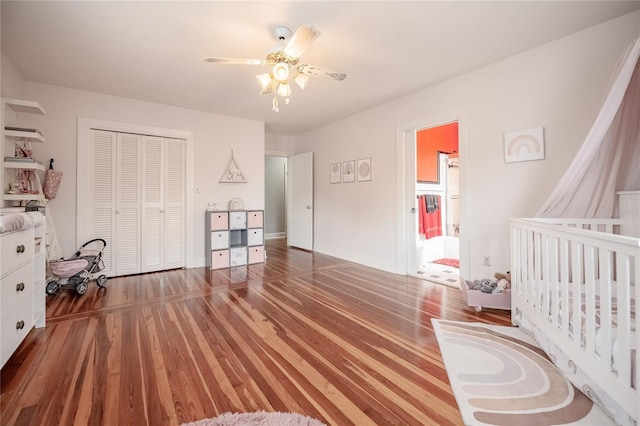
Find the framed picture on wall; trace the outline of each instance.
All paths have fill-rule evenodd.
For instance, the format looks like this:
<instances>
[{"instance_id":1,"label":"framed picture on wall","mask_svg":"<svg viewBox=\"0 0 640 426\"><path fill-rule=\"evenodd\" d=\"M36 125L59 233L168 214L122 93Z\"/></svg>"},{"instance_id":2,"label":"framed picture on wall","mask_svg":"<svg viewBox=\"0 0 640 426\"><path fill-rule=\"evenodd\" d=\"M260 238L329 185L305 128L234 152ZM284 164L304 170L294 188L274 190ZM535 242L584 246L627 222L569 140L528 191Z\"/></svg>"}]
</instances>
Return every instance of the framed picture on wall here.
<instances>
[{"instance_id":1,"label":"framed picture on wall","mask_svg":"<svg viewBox=\"0 0 640 426\"><path fill-rule=\"evenodd\" d=\"M362 159L357 159L357 181L371 181L371 158L366 158Z\"/></svg>"},{"instance_id":2,"label":"framed picture on wall","mask_svg":"<svg viewBox=\"0 0 640 426\"><path fill-rule=\"evenodd\" d=\"M330 183L333 184L340 183L341 181L341 164L339 163L334 163L330 165Z\"/></svg>"},{"instance_id":3,"label":"framed picture on wall","mask_svg":"<svg viewBox=\"0 0 640 426\"><path fill-rule=\"evenodd\" d=\"M355 162L356 161L352 160L350 161L346 161L342 163L342 180L344 183L353 182L355 181Z\"/></svg>"},{"instance_id":4,"label":"framed picture on wall","mask_svg":"<svg viewBox=\"0 0 640 426\"><path fill-rule=\"evenodd\" d=\"M539 127L520 131L508 132L504 134L505 163L539 160L545 159L544 146L544 127Z\"/></svg>"}]
</instances>

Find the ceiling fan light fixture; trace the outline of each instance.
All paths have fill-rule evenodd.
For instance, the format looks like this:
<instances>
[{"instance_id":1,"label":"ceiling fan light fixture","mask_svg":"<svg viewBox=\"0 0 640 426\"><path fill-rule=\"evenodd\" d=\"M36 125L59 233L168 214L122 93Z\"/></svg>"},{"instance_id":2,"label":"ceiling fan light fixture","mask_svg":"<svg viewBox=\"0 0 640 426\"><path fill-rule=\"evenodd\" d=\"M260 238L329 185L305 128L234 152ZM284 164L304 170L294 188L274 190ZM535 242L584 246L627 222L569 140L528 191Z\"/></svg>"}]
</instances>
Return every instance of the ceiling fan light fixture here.
<instances>
[{"instance_id":1,"label":"ceiling fan light fixture","mask_svg":"<svg viewBox=\"0 0 640 426\"><path fill-rule=\"evenodd\" d=\"M304 90L309 80L310 79L308 75L298 73L294 78L294 82L299 86L301 90Z\"/></svg>"},{"instance_id":2,"label":"ceiling fan light fixture","mask_svg":"<svg viewBox=\"0 0 640 426\"><path fill-rule=\"evenodd\" d=\"M262 74L256 75L256 77L263 91L272 83L272 77L269 73L266 73Z\"/></svg>"},{"instance_id":3,"label":"ceiling fan light fixture","mask_svg":"<svg viewBox=\"0 0 640 426\"><path fill-rule=\"evenodd\" d=\"M272 72L274 78L279 81L286 81L289 76L289 68L287 64L283 62L279 62L274 65Z\"/></svg>"},{"instance_id":4,"label":"ceiling fan light fixture","mask_svg":"<svg viewBox=\"0 0 640 426\"><path fill-rule=\"evenodd\" d=\"M286 82L280 82L277 89L277 94L283 97L287 97L291 95L291 89L290 85Z\"/></svg>"}]
</instances>

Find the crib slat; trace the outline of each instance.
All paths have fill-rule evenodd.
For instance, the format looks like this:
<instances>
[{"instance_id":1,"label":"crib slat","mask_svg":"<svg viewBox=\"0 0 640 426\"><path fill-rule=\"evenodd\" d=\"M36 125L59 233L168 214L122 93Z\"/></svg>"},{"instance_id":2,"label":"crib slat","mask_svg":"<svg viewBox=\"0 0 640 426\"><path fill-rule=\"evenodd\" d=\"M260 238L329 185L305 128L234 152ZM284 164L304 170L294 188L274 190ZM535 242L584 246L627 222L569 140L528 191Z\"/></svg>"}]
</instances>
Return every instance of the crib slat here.
<instances>
[{"instance_id":1,"label":"crib slat","mask_svg":"<svg viewBox=\"0 0 640 426\"><path fill-rule=\"evenodd\" d=\"M556 314L561 316L561 321L563 334L567 339L569 336L569 324L570 314L569 291L570 289L569 284L570 280L569 278L570 274L569 251L569 240L561 239L561 270L562 274L561 279L562 287L561 291L562 299L562 307L566 307L563 309L559 309Z\"/></svg>"},{"instance_id":2,"label":"crib slat","mask_svg":"<svg viewBox=\"0 0 640 426\"><path fill-rule=\"evenodd\" d=\"M631 308L630 304L631 298L631 289L630 260L630 256L620 253L616 253L616 270L617 274L616 278L617 324L617 359L616 368L618 372L618 376L623 380L631 377L631 353L629 337L631 336Z\"/></svg>"},{"instance_id":3,"label":"crib slat","mask_svg":"<svg viewBox=\"0 0 640 426\"><path fill-rule=\"evenodd\" d=\"M533 264L534 260L533 253L533 231L527 231L527 245L526 252L530 260L527 264L526 289L526 299L533 307L537 307L537 305L534 298L533 291L535 283L535 278L533 272Z\"/></svg>"},{"instance_id":4,"label":"crib slat","mask_svg":"<svg viewBox=\"0 0 640 426\"><path fill-rule=\"evenodd\" d=\"M600 284L599 288L600 298L600 338L601 342L600 347L600 356L604 365L609 366L611 362L612 342L612 288L612 255L611 251L599 248L599 279Z\"/></svg>"},{"instance_id":5,"label":"crib slat","mask_svg":"<svg viewBox=\"0 0 640 426\"><path fill-rule=\"evenodd\" d=\"M536 298L535 305L540 313L544 312L543 304L547 303L547 298L541 287L543 282L540 276L540 270L542 266L542 257L540 252L542 244L540 240L540 232L534 232L533 237L533 276L535 277L533 280L533 285L536 290L534 293Z\"/></svg>"},{"instance_id":6,"label":"crib slat","mask_svg":"<svg viewBox=\"0 0 640 426\"><path fill-rule=\"evenodd\" d=\"M572 302L571 325L572 330L571 334L571 338L576 344L581 346L582 327L581 314L581 296L582 270L583 272L582 263L582 244L572 241L571 244L572 249L570 263L571 261L571 298Z\"/></svg>"},{"instance_id":7,"label":"crib slat","mask_svg":"<svg viewBox=\"0 0 640 426\"><path fill-rule=\"evenodd\" d=\"M596 280L596 251L594 247L590 245L584 247L585 289L585 328L584 332L585 338L585 346L587 353L594 357L596 354L595 344L596 336L596 290L595 286Z\"/></svg>"},{"instance_id":8,"label":"crib slat","mask_svg":"<svg viewBox=\"0 0 640 426\"><path fill-rule=\"evenodd\" d=\"M558 251L558 246L559 242L558 238L554 236L549 236L549 261L550 263L548 279L551 289L549 314L554 328L558 328L558 318L559 304L560 302L558 297L559 293L558 281L559 279L559 269L558 264L559 260Z\"/></svg>"},{"instance_id":9,"label":"crib slat","mask_svg":"<svg viewBox=\"0 0 640 426\"><path fill-rule=\"evenodd\" d=\"M546 234L540 233L540 242L541 264L540 268L541 272L540 279L542 286L541 290L542 296L542 310L543 318L549 318L549 314L551 303L551 291L549 281L550 272L549 271L550 266L549 247L549 241L550 237Z\"/></svg>"}]
</instances>

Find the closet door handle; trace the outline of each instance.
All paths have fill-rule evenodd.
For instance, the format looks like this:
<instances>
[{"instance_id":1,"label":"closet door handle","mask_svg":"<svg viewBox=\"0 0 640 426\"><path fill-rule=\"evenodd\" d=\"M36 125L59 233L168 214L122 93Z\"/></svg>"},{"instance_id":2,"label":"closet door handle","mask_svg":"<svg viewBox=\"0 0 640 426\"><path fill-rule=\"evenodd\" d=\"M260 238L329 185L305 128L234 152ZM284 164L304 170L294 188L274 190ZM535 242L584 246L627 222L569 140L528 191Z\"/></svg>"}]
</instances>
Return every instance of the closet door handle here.
<instances>
[{"instance_id":1,"label":"closet door handle","mask_svg":"<svg viewBox=\"0 0 640 426\"><path fill-rule=\"evenodd\" d=\"M25 246L23 245L18 245L16 248L16 252L19 253L24 253L25 251Z\"/></svg>"},{"instance_id":2,"label":"closet door handle","mask_svg":"<svg viewBox=\"0 0 640 426\"><path fill-rule=\"evenodd\" d=\"M23 283L18 283L16 286L16 291L24 291L25 287L25 284Z\"/></svg>"},{"instance_id":3,"label":"closet door handle","mask_svg":"<svg viewBox=\"0 0 640 426\"><path fill-rule=\"evenodd\" d=\"M23 321L18 321L16 324L16 329L19 330L24 328L25 324L25 322Z\"/></svg>"}]
</instances>

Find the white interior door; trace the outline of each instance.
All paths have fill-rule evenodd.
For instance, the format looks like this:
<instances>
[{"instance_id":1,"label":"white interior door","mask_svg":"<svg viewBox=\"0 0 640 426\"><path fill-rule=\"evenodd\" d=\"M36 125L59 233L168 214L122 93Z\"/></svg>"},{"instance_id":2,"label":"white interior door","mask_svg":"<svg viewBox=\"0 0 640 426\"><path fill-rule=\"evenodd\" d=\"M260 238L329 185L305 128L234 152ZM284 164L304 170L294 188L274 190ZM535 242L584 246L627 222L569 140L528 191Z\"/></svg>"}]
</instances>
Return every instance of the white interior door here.
<instances>
[{"instance_id":1,"label":"white interior door","mask_svg":"<svg viewBox=\"0 0 640 426\"><path fill-rule=\"evenodd\" d=\"M287 202L287 245L308 250L313 250L313 152L309 152L288 157L287 189L288 187Z\"/></svg>"}]
</instances>

